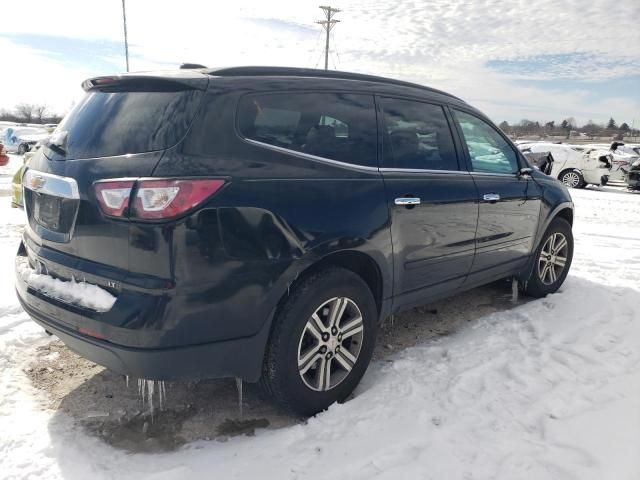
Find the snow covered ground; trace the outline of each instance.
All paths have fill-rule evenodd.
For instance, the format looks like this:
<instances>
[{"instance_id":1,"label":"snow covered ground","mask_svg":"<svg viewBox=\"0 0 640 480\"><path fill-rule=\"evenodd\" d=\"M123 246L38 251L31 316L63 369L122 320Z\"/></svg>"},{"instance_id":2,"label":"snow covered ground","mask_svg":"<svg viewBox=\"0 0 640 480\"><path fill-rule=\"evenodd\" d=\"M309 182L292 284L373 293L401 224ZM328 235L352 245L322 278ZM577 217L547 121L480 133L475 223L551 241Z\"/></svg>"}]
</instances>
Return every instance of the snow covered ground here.
<instances>
[{"instance_id":1,"label":"snow covered ground","mask_svg":"<svg viewBox=\"0 0 640 480\"><path fill-rule=\"evenodd\" d=\"M135 453L106 444L99 436L90 435L68 415L42 405L43 392L33 386L24 370L34 359L36 349L52 341L20 309L13 290L13 256L19 240L22 213L9 208L7 195L0 192L0 478L126 478L181 479L187 478L308 479L521 479L638 480L640 471L640 196L612 188L571 191L576 205L574 261L570 275L560 293L513 307L504 302L495 312L458 326L453 334L421 341L372 364L354 398L305 422L292 421L282 428L258 430L255 436L236 436L223 441L196 441L169 452L149 454ZM0 189L8 188L9 166L0 171ZM463 305L468 295L456 297ZM10 167L16 169L19 162L14 159Z\"/></svg>"}]
</instances>

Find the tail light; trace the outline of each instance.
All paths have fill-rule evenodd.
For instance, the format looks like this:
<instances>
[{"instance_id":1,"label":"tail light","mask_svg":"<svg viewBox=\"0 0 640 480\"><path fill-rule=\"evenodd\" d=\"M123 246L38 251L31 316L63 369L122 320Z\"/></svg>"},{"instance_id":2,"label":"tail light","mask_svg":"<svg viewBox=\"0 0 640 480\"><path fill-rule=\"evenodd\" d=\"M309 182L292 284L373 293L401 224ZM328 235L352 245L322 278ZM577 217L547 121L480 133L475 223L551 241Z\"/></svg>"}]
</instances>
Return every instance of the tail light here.
<instances>
[{"instance_id":1,"label":"tail light","mask_svg":"<svg viewBox=\"0 0 640 480\"><path fill-rule=\"evenodd\" d=\"M103 181L95 184L96 197L102 211L107 215L119 217L128 216L135 219L152 220L174 218L192 209L214 194L224 185L225 181L221 179L161 179L159 180L143 180L133 181L125 180ZM136 195L131 199L132 191Z\"/></svg>"},{"instance_id":2,"label":"tail light","mask_svg":"<svg viewBox=\"0 0 640 480\"><path fill-rule=\"evenodd\" d=\"M129 199L135 181L108 181L96 183L95 188L96 197L101 209L106 215L115 216L122 216L129 204Z\"/></svg>"}]
</instances>

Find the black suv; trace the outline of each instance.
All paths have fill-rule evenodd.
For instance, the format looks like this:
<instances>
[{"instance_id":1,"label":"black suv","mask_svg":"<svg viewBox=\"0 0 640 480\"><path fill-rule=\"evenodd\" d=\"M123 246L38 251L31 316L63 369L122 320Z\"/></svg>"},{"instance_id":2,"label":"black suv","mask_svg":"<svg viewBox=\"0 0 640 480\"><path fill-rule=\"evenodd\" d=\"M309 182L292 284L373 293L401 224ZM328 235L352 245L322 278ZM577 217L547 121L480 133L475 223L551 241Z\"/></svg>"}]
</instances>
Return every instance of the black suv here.
<instances>
[{"instance_id":1,"label":"black suv","mask_svg":"<svg viewBox=\"0 0 640 480\"><path fill-rule=\"evenodd\" d=\"M359 382L372 356L378 322L395 312L503 278L515 278L529 295L542 296L557 290L567 275L573 252L573 205L566 187L531 167L510 141L482 113L452 95L415 84L360 74L292 68L241 67L221 69L191 68L168 72L93 78L83 83L87 95L67 116L49 143L33 157L22 184L28 221L16 261L18 297L27 313L79 354L124 375L159 380L232 376L261 384L279 403L301 414L312 414L348 396Z\"/></svg>"}]
</instances>

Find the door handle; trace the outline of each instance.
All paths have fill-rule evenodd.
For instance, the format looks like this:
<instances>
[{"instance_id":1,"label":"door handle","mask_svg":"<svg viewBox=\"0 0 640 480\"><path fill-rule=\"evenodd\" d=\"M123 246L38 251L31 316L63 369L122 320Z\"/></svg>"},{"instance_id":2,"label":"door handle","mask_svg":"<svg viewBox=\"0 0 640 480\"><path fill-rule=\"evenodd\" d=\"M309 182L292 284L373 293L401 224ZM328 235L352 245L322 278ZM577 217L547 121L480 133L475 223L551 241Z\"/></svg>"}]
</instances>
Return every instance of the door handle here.
<instances>
[{"instance_id":1,"label":"door handle","mask_svg":"<svg viewBox=\"0 0 640 480\"><path fill-rule=\"evenodd\" d=\"M407 206L416 205L420 204L421 202L420 198L412 197L400 197L395 199L394 203L397 205Z\"/></svg>"},{"instance_id":2,"label":"door handle","mask_svg":"<svg viewBox=\"0 0 640 480\"><path fill-rule=\"evenodd\" d=\"M500 195L495 193L486 193L488 194L484 194L483 197L484 201L491 202L489 203L494 203L500 200Z\"/></svg>"}]
</instances>

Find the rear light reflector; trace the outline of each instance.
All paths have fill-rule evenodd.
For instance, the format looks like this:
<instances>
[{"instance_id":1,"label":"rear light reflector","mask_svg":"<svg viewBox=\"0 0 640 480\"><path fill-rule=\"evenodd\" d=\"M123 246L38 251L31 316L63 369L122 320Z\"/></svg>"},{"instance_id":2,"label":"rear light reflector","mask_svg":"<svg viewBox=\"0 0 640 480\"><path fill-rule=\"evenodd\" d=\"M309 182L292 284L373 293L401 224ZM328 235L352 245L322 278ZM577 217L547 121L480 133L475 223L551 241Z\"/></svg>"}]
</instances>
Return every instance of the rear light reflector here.
<instances>
[{"instance_id":1,"label":"rear light reflector","mask_svg":"<svg viewBox=\"0 0 640 480\"><path fill-rule=\"evenodd\" d=\"M103 181L95 184L95 188L96 198L102 211L107 215L114 216L122 216L129 205L129 198L135 182L133 181Z\"/></svg>"},{"instance_id":2,"label":"rear light reflector","mask_svg":"<svg viewBox=\"0 0 640 480\"><path fill-rule=\"evenodd\" d=\"M218 179L165 179L161 180L143 180L138 182L137 191L133 204L131 217L142 219L164 219L176 217L192 209L217 192L225 184L224 180Z\"/></svg>"},{"instance_id":3,"label":"rear light reflector","mask_svg":"<svg viewBox=\"0 0 640 480\"><path fill-rule=\"evenodd\" d=\"M103 340L107 340L107 337L97 332L92 331L82 327L81 327L77 330L80 334Z\"/></svg>"}]
</instances>

